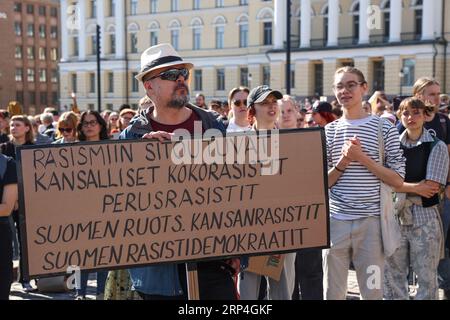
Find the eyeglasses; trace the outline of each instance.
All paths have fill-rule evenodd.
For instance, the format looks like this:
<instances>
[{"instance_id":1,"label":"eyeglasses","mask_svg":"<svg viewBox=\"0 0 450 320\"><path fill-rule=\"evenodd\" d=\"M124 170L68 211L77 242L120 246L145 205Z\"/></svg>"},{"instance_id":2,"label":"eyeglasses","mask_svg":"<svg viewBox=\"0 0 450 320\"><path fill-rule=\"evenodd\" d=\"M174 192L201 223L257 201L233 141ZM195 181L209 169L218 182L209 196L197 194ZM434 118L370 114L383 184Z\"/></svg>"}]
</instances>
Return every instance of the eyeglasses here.
<instances>
[{"instance_id":1,"label":"eyeglasses","mask_svg":"<svg viewBox=\"0 0 450 320\"><path fill-rule=\"evenodd\" d=\"M59 128L58 130L62 133L66 132L69 133L70 133L74 130L71 128Z\"/></svg>"},{"instance_id":2,"label":"eyeglasses","mask_svg":"<svg viewBox=\"0 0 450 320\"><path fill-rule=\"evenodd\" d=\"M356 82L352 81L345 84L341 84L333 85L333 90L334 90L338 92L342 91L344 88L348 91L352 92L355 91L358 86L363 84L366 82Z\"/></svg>"},{"instance_id":3,"label":"eyeglasses","mask_svg":"<svg viewBox=\"0 0 450 320\"><path fill-rule=\"evenodd\" d=\"M89 121L83 121L82 124L83 127L94 126L98 124L98 121L96 120L93 120Z\"/></svg>"},{"instance_id":4,"label":"eyeglasses","mask_svg":"<svg viewBox=\"0 0 450 320\"><path fill-rule=\"evenodd\" d=\"M145 81L151 80L156 78L160 78L163 80L173 81L177 81L180 75L184 77L185 81L189 79L189 70L185 68L181 69L171 69L163 72Z\"/></svg>"},{"instance_id":5,"label":"eyeglasses","mask_svg":"<svg viewBox=\"0 0 450 320\"><path fill-rule=\"evenodd\" d=\"M247 99L243 99L245 100L233 100L232 102L235 106L240 107L241 107L242 104L245 108L247 105Z\"/></svg>"}]
</instances>

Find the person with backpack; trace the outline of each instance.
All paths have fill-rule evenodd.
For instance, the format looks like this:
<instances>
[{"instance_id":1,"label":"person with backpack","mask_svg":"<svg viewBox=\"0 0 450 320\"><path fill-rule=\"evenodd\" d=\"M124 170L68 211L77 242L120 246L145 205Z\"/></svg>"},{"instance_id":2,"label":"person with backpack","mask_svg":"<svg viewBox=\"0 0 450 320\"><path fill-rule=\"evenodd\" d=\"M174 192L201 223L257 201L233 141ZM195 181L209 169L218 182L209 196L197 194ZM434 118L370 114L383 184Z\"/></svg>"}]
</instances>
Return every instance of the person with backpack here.
<instances>
[{"instance_id":1,"label":"person with backpack","mask_svg":"<svg viewBox=\"0 0 450 320\"><path fill-rule=\"evenodd\" d=\"M10 289L13 281L13 261L12 234L10 228L9 217L18 198L17 183L17 177L15 161L10 157L0 154L0 197L1 201L0 206L0 300L9 300Z\"/></svg>"},{"instance_id":2,"label":"person with backpack","mask_svg":"<svg viewBox=\"0 0 450 320\"><path fill-rule=\"evenodd\" d=\"M439 203L438 189L446 184L449 167L449 160L448 151L445 143L433 136L424 128L425 116L432 112L434 107L426 106L424 102L417 98L409 98L401 102L397 115L406 129L400 137L400 142L406 158L406 167L405 182L401 188L396 188L397 196L396 208L401 227L401 238L400 245L393 255L389 256L386 261L385 278L385 298L397 300L409 300L408 283L407 278L410 264L418 277L419 288L415 300L431 300L438 299L438 290L437 269L443 247L443 236L438 207Z\"/></svg>"}]
</instances>

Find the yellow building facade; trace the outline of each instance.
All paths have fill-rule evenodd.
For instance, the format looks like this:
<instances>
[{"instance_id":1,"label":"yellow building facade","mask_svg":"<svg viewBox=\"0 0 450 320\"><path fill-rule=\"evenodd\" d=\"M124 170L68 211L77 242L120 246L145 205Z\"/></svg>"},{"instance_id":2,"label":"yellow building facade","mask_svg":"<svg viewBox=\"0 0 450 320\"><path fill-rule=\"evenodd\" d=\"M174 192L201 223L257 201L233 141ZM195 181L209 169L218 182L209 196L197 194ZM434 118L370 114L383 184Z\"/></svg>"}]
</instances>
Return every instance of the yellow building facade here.
<instances>
[{"instance_id":1,"label":"yellow building facade","mask_svg":"<svg viewBox=\"0 0 450 320\"><path fill-rule=\"evenodd\" d=\"M172 43L184 59L193 63L195 67L191 75L191 95L202 92L208 98L225 98L230 89L239 85L255 86L263 84L285 91L287 0L234 0L61 0L62 38L60 72L61 106L71 105L70 92L76 92L79 106L97 109L96 54L95 37L96 24L101 27L101 84L102 108L117 109L123 102L137 106L138 99L145 94L142 86L132 78L140 69L140 54L151 45L164 42ZM450 86L450 71L446 38L450 35L450 20L442 18L450 15L450 5L446 5L443 0L291 0L291 94L299 98L321 95L330 96L334 71L342 65L354 65L365 73L371 90L385 90L388 95L410 94L413 81L420 76L433 76L441 82L447 93Z\"/></svg>"}]
</instances>

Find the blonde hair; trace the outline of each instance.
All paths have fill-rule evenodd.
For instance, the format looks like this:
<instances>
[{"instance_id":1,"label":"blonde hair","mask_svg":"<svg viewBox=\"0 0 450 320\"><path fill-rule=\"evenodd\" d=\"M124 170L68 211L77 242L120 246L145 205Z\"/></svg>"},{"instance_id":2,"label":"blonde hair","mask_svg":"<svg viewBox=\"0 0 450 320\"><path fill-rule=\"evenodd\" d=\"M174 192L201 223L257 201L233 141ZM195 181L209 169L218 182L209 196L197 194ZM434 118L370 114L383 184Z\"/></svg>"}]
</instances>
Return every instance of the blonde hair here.
<instances>
[{"instance_id":1,"label":"blonde hair","mask_svg":"<svg viewBox=\"0 0 450 320\"><path fill-rule=\"evenodd\" d=\"M413 95L416 96L422 94L426 88L432 85L436 85L440 86L439 82L436 80L432 78L428 77L421 77L423 78L419 78L415 83L413 87Z\"/></svg>"},{"instance_id":2,"label":"blonde hair","mask_svg":"<svg viewBox=\"0 0 450 320\"><path fill-rule=\"evenodd\" d=\"M336 70L335 74L335 78L338 74L345 73L351 73L356 75L361 83L367 83L367 82L363 73L358 69L354 67L348 66L344 66L346 67L342 67Z\"/></svg>"}]
</instances>

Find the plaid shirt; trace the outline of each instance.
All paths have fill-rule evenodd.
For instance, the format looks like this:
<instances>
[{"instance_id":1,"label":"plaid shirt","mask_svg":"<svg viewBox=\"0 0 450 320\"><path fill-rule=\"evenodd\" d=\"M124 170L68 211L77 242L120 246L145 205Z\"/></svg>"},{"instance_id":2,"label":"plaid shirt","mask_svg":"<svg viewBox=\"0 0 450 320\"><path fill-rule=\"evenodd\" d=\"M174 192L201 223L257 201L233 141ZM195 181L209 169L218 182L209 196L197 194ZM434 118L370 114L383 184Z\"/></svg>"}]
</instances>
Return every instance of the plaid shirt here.
<instances>
[{"instance_id":1,"label":"plaid shirt","mask_svg":"<svg viewBox=\"0 0 450 320\"><path fill-rule=\"evenodd\" d=\"M440 183L442 185L446 185L448 171L449 169L449 158L447 146L444 142L438 141L431 151L428 160L427 167L426 180L429 180ZM417 205L413 205L412 208L413 222L413 226L417 227L424 224L431 219L436 217L439 213L438 208L438 204L432 207L426 208ZM407 148L410 148L418 146L426 142L434 142L433 138L427 130L424 130L419 140L413 144L407 142L407 132L406 129L400 137L401 145Z\"/></svg>"}]
</instances>

